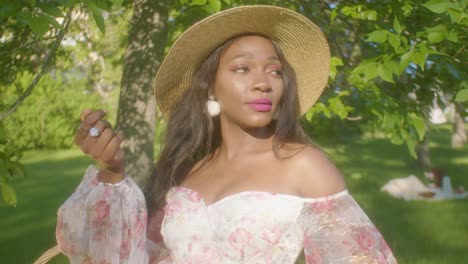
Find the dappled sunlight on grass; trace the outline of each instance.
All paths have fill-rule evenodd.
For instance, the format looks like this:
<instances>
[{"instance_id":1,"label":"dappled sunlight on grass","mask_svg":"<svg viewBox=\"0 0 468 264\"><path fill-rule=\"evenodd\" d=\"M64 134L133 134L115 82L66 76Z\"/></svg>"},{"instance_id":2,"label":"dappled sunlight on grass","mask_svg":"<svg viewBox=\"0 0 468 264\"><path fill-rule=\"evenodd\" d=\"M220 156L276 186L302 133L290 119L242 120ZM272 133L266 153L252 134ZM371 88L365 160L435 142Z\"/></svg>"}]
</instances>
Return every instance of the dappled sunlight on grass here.
<instances>
[{"instance_id":1,"label":"dappled sunlight on grass","mask_svg":"<svg viewBox=\"0 0 468 264\"><path fill-rule=\"evenodd\" d=\"M18 204L16 208L0 206L0 225L2 232L0 239L0 253L3 263L31 263L43 252L55 244L55 235L56 213L58 208L73 191L77 186L86 168L92 161L75 149L70 150L29 152L24 156L27 172L26 178L13 183L18 193ZM62 261L56 263L66 263Z\"/></svg>"},{"instance_id":2,"label":"dappled sunlight on grass","mask_svg":"<svg viewBox=\"0 0 468 264\"><path fill-rule=\"evenodd\" d=\"M367 137L361 140L348 142L338 147L329 143L321 144L331 156L345 177L350 191L382 233L394 252L400 263L432 263L436 264L445 263L461 263L466 260L466 254L468 231L468 200L422 201L406 201L394 198L380 191L381 187L390 179L415 175L424 182L429 181L424 177L423 170L417 167L416 162L410 155L404 145L400 146L392 145L388 140L381 137L375 138ZM461 149L452 149L450 145L450 131L445 126L437 130L433 130L430 135L431 157L434 166L444 169L451 176L454 186L462 185L468 188L468 146Z\"/></svg>"}]
</instances>

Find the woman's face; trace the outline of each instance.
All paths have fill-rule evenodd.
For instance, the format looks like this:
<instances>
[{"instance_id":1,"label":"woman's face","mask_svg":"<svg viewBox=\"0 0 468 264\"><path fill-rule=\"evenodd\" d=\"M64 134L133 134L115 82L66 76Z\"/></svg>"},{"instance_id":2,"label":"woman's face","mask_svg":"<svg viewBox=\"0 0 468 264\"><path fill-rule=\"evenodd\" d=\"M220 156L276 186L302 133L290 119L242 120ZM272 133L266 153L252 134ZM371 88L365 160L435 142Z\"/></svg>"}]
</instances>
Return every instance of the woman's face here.
<instances>
[{"instance_id":1,"label":"woman's face","mask_svg":"<svg viewBox=\"0 0 468 264\"><path fill-rule=\"evenodd\" d=\"M221 112L220 117L222 120L234 123L244 128L259 128L268 126L272 120L273 115L279 104L283 91L282 66L276 51L270 40L260 36L247 36L236 39L221 57L216 75L214 86L214 93L216 100L221 104Z\"/></svg>"}]
</instances>

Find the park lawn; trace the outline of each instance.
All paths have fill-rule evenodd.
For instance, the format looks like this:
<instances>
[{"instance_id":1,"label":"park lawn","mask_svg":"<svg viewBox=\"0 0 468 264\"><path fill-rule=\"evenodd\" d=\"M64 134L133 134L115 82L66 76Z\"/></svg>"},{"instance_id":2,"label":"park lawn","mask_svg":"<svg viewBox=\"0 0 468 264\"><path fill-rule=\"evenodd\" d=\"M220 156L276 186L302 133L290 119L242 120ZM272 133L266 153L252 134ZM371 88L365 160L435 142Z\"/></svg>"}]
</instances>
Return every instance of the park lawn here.
<instances>
[{"instance_id":1,"label":"park lawn","mask_svg":"<svg viewBox=\"0 0 468 264\"><path fill-rule=\"evenodd\" d=\"M337 166L345 175L350 191L382 233L398 259L399 263L418 264L468 263L468 200L457 200L432 202L418 201L407 202L393 198L379 191L380 187L390 179L414 174L423 179L422 171L416 167L405 146L394 146L384 139L366 138L350 138L341 143L319 143L330 155ZM23 160L28 170L28 177L14 183L18 193L18 205L16 209L0 205L0 263L31 264L41 253L55 244L54 234L57 209L72 192L79 182L83 172L92 161L73 148L72 150L27 152ZM445 126L431 133L431 145L432 161L436 167L444 168L452 178L454 186L463 185L468 188L468 146L458 150L450 149L449 128ZM67 263L64 257L58 257L52 263Z\"/></svg>"}]
</instances>

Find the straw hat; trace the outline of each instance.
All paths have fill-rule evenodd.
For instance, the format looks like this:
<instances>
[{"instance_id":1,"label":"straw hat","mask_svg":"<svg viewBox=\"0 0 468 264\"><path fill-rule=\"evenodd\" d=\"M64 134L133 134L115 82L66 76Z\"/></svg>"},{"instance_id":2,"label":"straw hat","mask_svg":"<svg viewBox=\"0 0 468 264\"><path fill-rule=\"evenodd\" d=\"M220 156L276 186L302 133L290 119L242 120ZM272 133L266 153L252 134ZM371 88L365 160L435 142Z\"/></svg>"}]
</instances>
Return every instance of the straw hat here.
<instances>
[{"instance_id":1,"label":"straw hat","mask_svg":"<svg viewBox=\"0 0 468 264\"><path fill-rule=\"evenodd\" d=\"M297 76L300 111L302 115L316 102L327 83L330 63L330 54L327 42L319 28L307 18L294 11L280 7L256 5L258 6L243 6L230 9L212 15L195 24L183 33L174 43L160 67L155 79L154 88L155 94L160 111L166 116L176 101L191 84L192 78L205 59L220 45L232 37L245 33L259 33L268 37L276 42L295 71Z\"/></svg>"}]
</instances>

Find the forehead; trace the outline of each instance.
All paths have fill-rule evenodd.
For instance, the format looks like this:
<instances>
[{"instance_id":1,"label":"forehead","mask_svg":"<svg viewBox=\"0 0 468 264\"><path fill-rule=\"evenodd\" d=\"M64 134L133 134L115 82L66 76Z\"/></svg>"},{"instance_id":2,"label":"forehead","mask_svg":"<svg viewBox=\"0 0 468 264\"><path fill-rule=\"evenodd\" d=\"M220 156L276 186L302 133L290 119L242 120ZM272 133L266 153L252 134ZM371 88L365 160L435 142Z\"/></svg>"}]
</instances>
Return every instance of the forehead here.
<instances>
[{"instance_id":1,"label":"forehead","mask_svg":"<svg viewBox=\"0 0 468 264\"><path fill-rule=\"evenodd\" d=\"M228 47L225 53L223 54L222 59L232 60L238 57L242 57L264 59L278 59L278 55L276 50L271 41L265 37L259 36L243 36L234 40L232 44Z\"/></svg>"}]
</instances>

